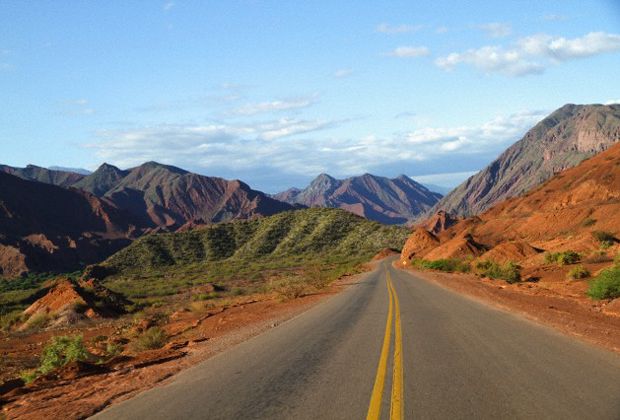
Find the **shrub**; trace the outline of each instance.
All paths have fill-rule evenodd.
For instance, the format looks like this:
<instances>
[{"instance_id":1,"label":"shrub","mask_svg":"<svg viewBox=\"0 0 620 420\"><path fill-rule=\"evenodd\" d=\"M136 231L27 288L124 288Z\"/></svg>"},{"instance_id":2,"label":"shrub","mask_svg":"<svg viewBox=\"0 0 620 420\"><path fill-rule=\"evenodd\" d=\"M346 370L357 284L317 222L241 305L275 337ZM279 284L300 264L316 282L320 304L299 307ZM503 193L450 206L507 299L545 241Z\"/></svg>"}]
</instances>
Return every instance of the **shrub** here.
<instances>
[{"instance_id":1,"label":"shrub","mask_svg":"<svg viewBox=\"0 0 620 420\"><path fill-rule=\"evenodd\" d=\"M613 234L609 232L603 231L594 231L593 230L592 235L600 244L605 249L609 248L613 243L617 241L617 240Z\"/></svg>"},{"instance_id":2,"label":"shrub","mask_svg":"<svg viewBox=\"0 0 620 420\"><path fill-rule=\"evenodd\" d=\"M620 253L618 254L614 257L614 264L616 267L620 267Z\"/></svg>"},{"instance_id":3,"label":"shrub","mask_svg":"<svg viewBox=\"0 0 620 420\"><path fill-rule=\"evenodd\" d=\"M46 326L50 319L50 317L47 313L39 312L30 317L27 322L28 326L28 329L34 329L32 330L40 329Z\"/></svg>"},{"instance_id":4,"label":"shrub","mask_svg":"<svg viewBox=\"0 0 620 420\"><path fill-rule=\"evenodd\" d=\"M571 250L567 250L569 251L565 251L554 253L545 253L545 263L556 263L561 266L565 265L574 264L580 261L581 257L580 254Z\"/></svg>"},{"instance_id":5,"label":"shrub","mask_svg":"<svg viewBox=\"0 0 620 420\"><path fill-rule=\"evenodd\" d=\"M22 372L21 376L25 383L29 383L41 375L44 375L69 363L76 361L84 361L89 359L90 355L84 345L82 335L74 336L59 336L53 337L44 348L40 360L40 364L38 368L33 371Z\"/></svg>"},{"instance_id":6,"label":"shrub","mask_svg":"<svg viewBox=\"0 0 620 420\"><path fill-rule=\"evenodd\" d=\"M580 279L586 278L590 276L590 272L584 266L580 265L578 265L570 270L567 275L569 279L575 280Z\"/></svg>"},{"instance_id":7,"label":"shrub","mask_svg":"<svg viewBox=\"0 0 620 420\"><path fill-rule=\"evenodd\" d=\"M422 259L415 259L410 262L415 267L425 269L435 270L447 272L469 272L471 269L469 262L459 259L440 259L431 261Z\"/></svg>"},{"instance_id":8,"label":"shrub","mask_svg":"<svg viewBox=\"0 0 620 420\"><path fill-rule=\"evenodd\" d=\"M604 270L595 278L591 282L587 293L590 297L597 300L604 299L612 299L620 297L620 266L614 266Z\"/></svg>"},{"instance_id":9,"label":"shrub","mask_svg":"<svg viewBox=\"0 0 620 420\"><path fill-rule=\"evenodd\" d=\"M109 357L113 357L119 355L123 350L123 346L120 344L112 342L108 342L106 346L106 355Z\"/></svg>"},{"instance_id":10,"label":"shrub","mask_svg":"<svg viewBox=\"0 0 620 420\"><path fill-rule=\"evenodd\" d=\"M133 344L134 350L139 351L149 350L154 349L158 349L162 347L166 344L167 338L166 334L161 328L157 327L151 327L139 336Z\"/></svg>"},{"instance_id":11,"label":"shrub","mask_svg":"<svg viewBox=\"0 0 620 420\"><path fill-rule=\"evenodd\" d=\"M606 251L602 250L594 250L585 260L585 262L594 263L608 262L610 259L608 256Z\"/></svg>"},{"instance_id":12,"label":"shrub","mask_svg":"<svg viewBox=\"0 0 620 420\"><path fill-rule=\"evenodd\" d=\"M9 331L14 325L19 323L23 321L23 316L22 311L17 310L0 315L0 330L5 331Z\"/></svg>"},{"instance_id":13,"label":"shrub","mask_svg":"<svg viewBox=\"0 0 620 420\"><path fill-rule=\"evenodd\" d=\"M271 290L275 291L282 299L288 300L298 298L303 296L308 293L309 289L309 285L305 284L300 278L289 277L272 282L270 286Z\"/></svg>"},{"instance_id":14,"label":"shrub","mask_svg":"<svg viewBox=\"0 0 620 420\"><path fill-rule=\"evenodd\" d=\"M506 281L507 283L512 284L521 281L520 269L522 268L513 262L507 262L506 264L502 265L492 261L481 261L476 263L476 267L475 268L478 273L486 277L493 279L501 279Z\"/></svg>"},{"instance_id":15,"label":"shrub","mask_svg":"<svg viewBox=\"0 0 620 420\"><path fill-rule=\"evenodd\" d=\"M596 222L596 220L592 218L588 217L589 218L584 219L582 223L582 224L584 227L588 227L594 225Z\"/></svg>"}]
</instances>

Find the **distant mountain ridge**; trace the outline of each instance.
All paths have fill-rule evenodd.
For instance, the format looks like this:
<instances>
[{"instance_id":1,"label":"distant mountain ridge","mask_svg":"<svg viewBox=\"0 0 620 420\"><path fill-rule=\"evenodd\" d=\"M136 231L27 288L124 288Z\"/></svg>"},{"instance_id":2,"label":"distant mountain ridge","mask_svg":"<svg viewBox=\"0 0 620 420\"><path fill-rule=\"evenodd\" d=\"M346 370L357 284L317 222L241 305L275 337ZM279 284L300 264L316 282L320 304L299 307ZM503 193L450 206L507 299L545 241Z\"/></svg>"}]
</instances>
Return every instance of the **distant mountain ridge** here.
<instances>
[{"instance_id":1,"label":"distant mountain ridge","mask_svg":"<svg viewBox=\"0 0 620 420\"><path fill-rule=\"evenodd\" d=\"M433 192L405 175L399 176L393 179L368 174L339 180L327 174L321 174L304 189L293 188L274 195L276 199L292 204L299 204L310 207L323 207L340 208L375 221L388 224L404 224L412 221L423 214L439 201L441 194Z\"/></svg>"},{"instance_id":2,"label":"distant mountain ridge","mask_svg":"<svg viewBox=\"0 0 620 420\"><path fill-rule=\"evenodd\" d=\"M97 262L122 248L144 232L144 227L130 214L118 208L112 203L84 191L64 188L46 183L26 180L0 171L0 277L15 277L31 271L72 271L86 264Z\"/></svg>"},{"instance_id":3,"label":"distant mountain ridge","mask_svg":"<svg viewBox=\"0 0 620 420\"><path fill-rule=\"evenodd\" d=\"M555 111L528 131L523 138L511 146L487 167L467 180L447 195L429 211L427 215L443 210L456 215L472 215L481 213L494 205L508 198L517 196L543 183L559 172L577 165L585 159L605 150L620 140L620 105L578 105L568 104Z\"/></svg>"}]
</instances>

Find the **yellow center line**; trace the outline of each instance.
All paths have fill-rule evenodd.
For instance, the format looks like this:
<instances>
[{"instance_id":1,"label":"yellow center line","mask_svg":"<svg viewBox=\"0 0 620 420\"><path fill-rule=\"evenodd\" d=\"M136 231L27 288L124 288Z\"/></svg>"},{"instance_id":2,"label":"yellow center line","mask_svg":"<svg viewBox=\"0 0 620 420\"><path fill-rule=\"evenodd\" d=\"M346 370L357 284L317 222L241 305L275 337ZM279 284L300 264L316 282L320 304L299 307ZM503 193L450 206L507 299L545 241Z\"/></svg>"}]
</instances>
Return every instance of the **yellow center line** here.
<instances>
[{"instance_id":1,"label":"yellow center line","mask_svg":"<svg viewBox=\"0 0 620 420\"><path fill-rule=\"evenodd\" d=\"M391 339L393 303L393 296L389 281L386 276L386 283L388 290L389 297L388 314L384 339L372 393L366 420L376 420L380 419L381 411L381 404L386 375L390 343Z\"/></svg>"},{"instance_id":2,"label":"yellow center line","mask_svg":"<svg viewBox=\"0 0 620 420\"><path fill-rule=\"evenodd\" d=\"M403 362L401 321L399 301L397 294L392 283L390 274L388 270L387 275L389 286L391 287L395 305L394 304L395 314L395 343L394 352L393 375L392 385L391 404L390 419L395 420L402 420L404 415L404 404L403 391L404 387L403 378Z\"/></svg>"}]
</instances>

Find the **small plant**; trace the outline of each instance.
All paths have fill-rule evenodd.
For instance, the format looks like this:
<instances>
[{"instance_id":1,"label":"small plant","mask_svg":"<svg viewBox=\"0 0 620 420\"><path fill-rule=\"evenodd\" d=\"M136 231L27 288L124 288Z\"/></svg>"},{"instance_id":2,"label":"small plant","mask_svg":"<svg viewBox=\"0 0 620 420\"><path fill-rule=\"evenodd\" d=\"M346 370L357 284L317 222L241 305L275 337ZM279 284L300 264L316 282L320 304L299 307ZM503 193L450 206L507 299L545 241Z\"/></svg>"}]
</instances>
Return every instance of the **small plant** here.
<instances>
[{"instance_id":1,"label":"small plant","mask_svg":"<svg viewBox=\"0 0 620 420\"><path fill-rule=\"evenodd\" d=\"M574 264L580 261L581 257L580 254L571 250L564 251L555 253L545 253L545 263L556 263L561 266L566 265Z\"/></svg>"},{"instance_id":2,"label":"small plant","mask_svg":"<svg viewBox=\"0 0 620 420\"><path fill-rule=\"evenodd\" d=\"M118 355L122 353L124 347L120 344L112 342L108 342L106 346L106 355L109 357L113 357Z\"/></svg>"},{"instance_id":3,"label":"small plant","mask_svg":"<svg viewBox=\"0 0 620 420\"><path fill-rule=\"evenodd\" d=\"M447 272L460 272L465 273L471 271L471 266L469 262L464 260L458 259L440 259L431 261L422 259L415 259L410 262L415 267L425 269L435 270Z\"/></svg>"},{"instance_id":4,"label":"small plant","mask_svg":"<svg viewBox=\"0 0 620 420\"><path fill-rule=\"evenodd\" d=\"M23 315L21 311L17 310L0 315L0 330L5 331L9 331L15 325L23 321Z\"/></svg>"},{"instance_id":5,"label":"small plant","mask_svg":"<svg viewBox=\"0 0 620 420\"><path fill-rule=\"evenodd\" d=\"M569 279L575 280L590 277L591 273L582 265L578 265L570 270L567 275Z\"/></svg>"},{"instance_id":6,"label":"small plant","mask_svg":"<svg viewBox=\"0 0 620 420\"><path fill-rule=\"evenodd\" d=\"M82 335L74 336L57 336L52 338L45 347L40 358L40 364L38 368L33 371L22 372L21 378L27 383L31 382L39 376L44 375L69 363L76 361L84 361L89 359L90 355L84 345Z\"/></svg>"},{"instance_id":7,"label":"small plant","mask_svg":"<svg viewBox=\"0 0 620 420\"><path fill-rule=\"evenodd\" d=\"M620 267L620 253L618 254L614 257L614 264L616 267Z\"/></svg>"},{"instance_id":8,"label":"small plant","mask_svg":"<svg viewBox=\"0 0 620 420\"><path fill-rule=\"evenodd\" d=\"M597 300L604 299L612 299L620 297L620 266L616 265L602 271L596 278L594 278L590 284L587 294L592 298Z\"/></svg>"},{"instance_id":9,"label":"small plant","mask_svg":"<svg viewBox=\"0 0 620 420\"><path fill-rule=\"evenodd\" d=\"M582 226L587 227L589 227L595 224L597 220L589 217L585 219L584 219L582 223Z\"/></svg>"},{"instance_id":10,"label":"small plant","mask_svg":"<svg viewBox=\"0 0 620 420\"><path fill-rule=\"evenodd\" d=\"M479 274L492 279L501 279L511 284L521 281L520 266L513 262L508 262L504 265L500 265L493 261L481 261L476 263L475 269Z\"/></svg>"},{"instance_id":11,"label":"small plant","mask_svg":"<svg viewBox=\"0 0 620 420\"><path fill-rule=\"evenodd\" d=\"M157 327L151 327L139 336L133 344L134 350L141 351L147 350L158 349L162 347L166 344L167 338L166 334L161 328Z\"/></svg>"},{"instance_id":12,"label":"small plant","mask_svg":"<svg viewBox=\"0 0 620 420\"><path fill-rule=\"evenodd\" d=\"M50 317L47 313L39 312L30 317L27 322L28 328L28 329L35 330L43 328L46 326L50 319Z\"/></svg>"},{"instance_id":13,"label":"small plant","mask_svg":"<svg viewBox=\"0 0 620 420\"><path fill-rule=\"evenodd\" d=\"M600 244L603 249L606 249L613 245L613 243L617 241L617 240L613 234L609 232L603 231L594 231L593 230L592 235Z\"/></svg>"}]
</instances>

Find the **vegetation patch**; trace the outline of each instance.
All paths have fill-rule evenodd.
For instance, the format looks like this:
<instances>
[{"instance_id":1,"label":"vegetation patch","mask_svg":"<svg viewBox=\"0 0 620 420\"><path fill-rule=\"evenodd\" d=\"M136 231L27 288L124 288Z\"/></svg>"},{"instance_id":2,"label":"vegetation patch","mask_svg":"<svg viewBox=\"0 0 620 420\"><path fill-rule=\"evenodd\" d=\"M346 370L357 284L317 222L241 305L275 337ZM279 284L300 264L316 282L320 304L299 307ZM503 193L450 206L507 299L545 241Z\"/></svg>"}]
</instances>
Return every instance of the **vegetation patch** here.
<instances>
[{"instance_id":1,"label":"vegetation patch","mask_svg":"<svg viewBox=\"0 0 620 420\"><path fill-rule=\"evenodd\" d=\"M582 265L578 265L570 270L567 275L568 278L574 280L582 279L590 277L591 274L589 270L587 269Z\"/></svg>"},{"instance_id":2,"label":"vegetation patch","mask_svg":"<svg viewBox=\"0 0 620 420\"><path fill-rule=\"evenodd\" d=\"M465 273L470 271L471 267L469 261L453 258L455 259L442 259L434 260L414 259L411 261L411 265L416 268L434 270L448 272L460 272Z\"/></svg>"},{"instance_id":3,"label":"vegetation patch","mask_svg":"<svg viewBox=\"0 0 620 420\"><path fill-rule=\"evenodd\" d=\"M605 231L594 231L593 230L592 235L600 244L603 249L609 248L611 246L616 242L617 242L617 238L612 233Z\"/></svg>"},{"instance_id":4,"label":"vegetation patch","mask_svg":"<svg viewBox=\"0 0 620 420\"><path fill-rule=\"evenodd\" d=\"M493 261L480 261L475 264L475 271L481 275L493 279L500 279L505 281L510 284L518 282L522 279L520 273L521 267L513 262L508 262L502 265L501 265Z\"/></svg>"},{"instance_id":5,"label":"vegetation patch","mask_svg":"<svg viewBox=\"0 0 620 420\"><path fill-rule=\"evenodd\" d=\"M560 266L573 264L578 263L581 259L580 254L576 252L571 250L559 252L553 253L545 253L545 263L556 263Z\"/></svg>"},{"instance_id":6,"label":"vegetation patch","mask_svg":"<svg viewBox=\"0 0 620 420\"><path fill-rule=\"evenodd\" d=\"M136 351L142 351L149 350L158 349L162 347L166 344L168 338L165 332L161 328L157 327L151 327L141 334L136 339L132 344L133 349Z\"/></svg>"},{"instance_id":7,"label":"vegetation patch","mask_svg":"<svg viewBox=\"0 0 620 420\"><path fill-rule=\"evenodd\" d=\"M22 372L22 379L27 383L31 382L39 376L44 375L69 363L76 361L85 361L89 359L90 355L83 343L83 339L80 334L75 336L57 336L52 338L45 347L40 358L40 364L38 368L32 371Z\"/></svg>"},{"instance_id":8,"label":"vegetation patch","mask_svg":"<svg viewBox=\"0 0 620 420\"><path fill-rule=\"evenodd\" d=\"M587 294L592 298L597 300L606 299L614 299L620 297L620 265L615 265L604 270L595 278L591 282Z\"/></svg>"}]
</instances>

